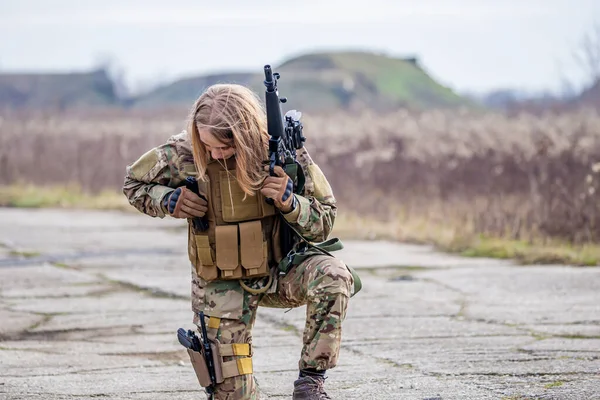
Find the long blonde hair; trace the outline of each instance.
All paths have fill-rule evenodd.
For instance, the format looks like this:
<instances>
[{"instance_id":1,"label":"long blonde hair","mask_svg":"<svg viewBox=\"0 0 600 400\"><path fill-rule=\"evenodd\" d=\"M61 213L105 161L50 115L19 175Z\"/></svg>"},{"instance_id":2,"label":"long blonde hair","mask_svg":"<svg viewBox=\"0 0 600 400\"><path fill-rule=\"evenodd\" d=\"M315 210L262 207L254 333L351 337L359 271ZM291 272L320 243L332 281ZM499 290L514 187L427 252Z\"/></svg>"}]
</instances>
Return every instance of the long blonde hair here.
<instances>
[{"instance_id":1,"label":"long blonde hair","mask_svg":"<svg viewBox=\"0 0 600 400\"><path fill-rule=\"evenodd\" d=\"M216 84L207 88L196 101L190 113L188 131L191 137L193 154L199 179L206 180L206 171L209 158L208 152L199 135L199 129L209 129L217 140L235 149L236 179L242 190L247 194L252 196L258 191L266 174L263 170L263 161L268 158L268 139L266 115L257 95L245 86L234 84Z\"/></svg>"}]
</instances>

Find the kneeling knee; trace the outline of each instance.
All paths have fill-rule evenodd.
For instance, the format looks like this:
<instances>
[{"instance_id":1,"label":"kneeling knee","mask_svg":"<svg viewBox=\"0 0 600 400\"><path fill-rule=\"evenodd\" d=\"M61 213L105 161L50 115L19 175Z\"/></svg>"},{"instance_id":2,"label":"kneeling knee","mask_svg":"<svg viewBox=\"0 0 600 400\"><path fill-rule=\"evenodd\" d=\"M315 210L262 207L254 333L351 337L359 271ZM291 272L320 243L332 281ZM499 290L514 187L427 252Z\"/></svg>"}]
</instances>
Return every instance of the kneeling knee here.
<instances>
[{"instance_id":1,"label":"kneeling knee","mask_svg":"<svg viewBox=\"0 0 600 400\"><path fill-rule=\"evenodd\" d=\"M309 283L309 294L313 294L320 297L325 296L341 294L345 295L349 297L352 285L353 285L353 277L345 264L341 260L328 256L318 263L316 270L316 276Z\"/></svg>"}]
</instances>

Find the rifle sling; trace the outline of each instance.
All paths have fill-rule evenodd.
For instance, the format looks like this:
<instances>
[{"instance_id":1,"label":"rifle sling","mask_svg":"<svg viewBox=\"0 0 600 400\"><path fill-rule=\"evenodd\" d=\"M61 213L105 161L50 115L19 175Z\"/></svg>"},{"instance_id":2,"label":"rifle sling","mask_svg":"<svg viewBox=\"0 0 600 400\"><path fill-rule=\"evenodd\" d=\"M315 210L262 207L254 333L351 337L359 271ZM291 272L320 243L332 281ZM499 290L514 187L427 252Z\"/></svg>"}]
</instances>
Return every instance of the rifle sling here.
<instances>
[{"instance_id":1,"label":"rifle sling","mask_svg":"<svg viewBox=\"0 0 600 400\"><path fill-rule=\"evenodd\" d=\"M281 217L281 220L285 222L290 229L299 237L301 241L295 245L293 249L278 263L278 268L283 275L288 272L292 266L301 264L306 259L314 255L323 254L334 257L331 252L343 249L343 242L338 238L332 238L322 242L314 244L306 240L285 218ZM352 297L362 289L362 283L358 274L352 267L344 263L353 277L354 284L351 296Z\"/></svg>"}]
</instances>

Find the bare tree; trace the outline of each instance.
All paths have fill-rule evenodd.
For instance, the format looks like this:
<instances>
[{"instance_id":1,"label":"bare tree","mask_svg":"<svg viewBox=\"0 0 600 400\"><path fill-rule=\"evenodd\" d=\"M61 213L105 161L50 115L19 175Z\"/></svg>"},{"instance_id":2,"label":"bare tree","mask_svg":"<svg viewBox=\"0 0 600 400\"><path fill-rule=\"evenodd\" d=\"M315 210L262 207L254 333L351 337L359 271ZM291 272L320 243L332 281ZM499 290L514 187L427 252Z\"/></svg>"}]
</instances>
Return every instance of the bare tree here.
<instances>
[{"instance_id":1,"label":"bare tree","mask_svg":"<svg viewBox=\"0 0 600 400\"><path fill-rule=\"evenodd\" d=\"M600 22L594 24L590 30L584 34L579 45L574 52L574 57L579 66L583 70L584 76L584 88L586 89L591 87L600 81Z\"/></svg>"},{"instance_id":2,"label":"bare tree","mask_svg":"<svg viewBox=\"0 0 600 400\"><path fill-rule=\"evenodd\" d=\"M130 94L126 79L126 73L125 69L116 59L114 55L107 53L101 53L96 56L95 64L95 68L104 70L106 72L113 83L115 92L118 98L122 99L126 97Z\"/></svg>"}]
</instances>

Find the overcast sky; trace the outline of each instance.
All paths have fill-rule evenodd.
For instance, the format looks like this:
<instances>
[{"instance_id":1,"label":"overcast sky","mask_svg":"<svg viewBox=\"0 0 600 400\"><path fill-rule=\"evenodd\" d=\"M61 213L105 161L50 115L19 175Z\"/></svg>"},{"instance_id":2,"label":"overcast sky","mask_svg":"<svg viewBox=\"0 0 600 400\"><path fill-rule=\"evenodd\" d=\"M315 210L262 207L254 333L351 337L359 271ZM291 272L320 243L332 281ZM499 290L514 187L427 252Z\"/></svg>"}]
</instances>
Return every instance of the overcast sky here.
<instances>
[{"instance_id":1,"label":"overcast sky","mask_svg":"<svg viewBox=\"0 0 600 400\"><path fill-rule=\"evenodd\" d=\"M108 57L125 70L127 80L132 86L202 73L239 70L261 71L264 64L276 64L291 56L317 50L368 50L381 51L393 56L417 56L434 78L458 91L481 91L505 87L529 90L560 90L563 77L581 83L582 75L570 55L573 48L594 23L600 23L600 0L371 0L365 1L319 0L284 1L248 0L128 0L0 0L0 71L67 71L89 69Z\"/></svg>"}]
</instances>

